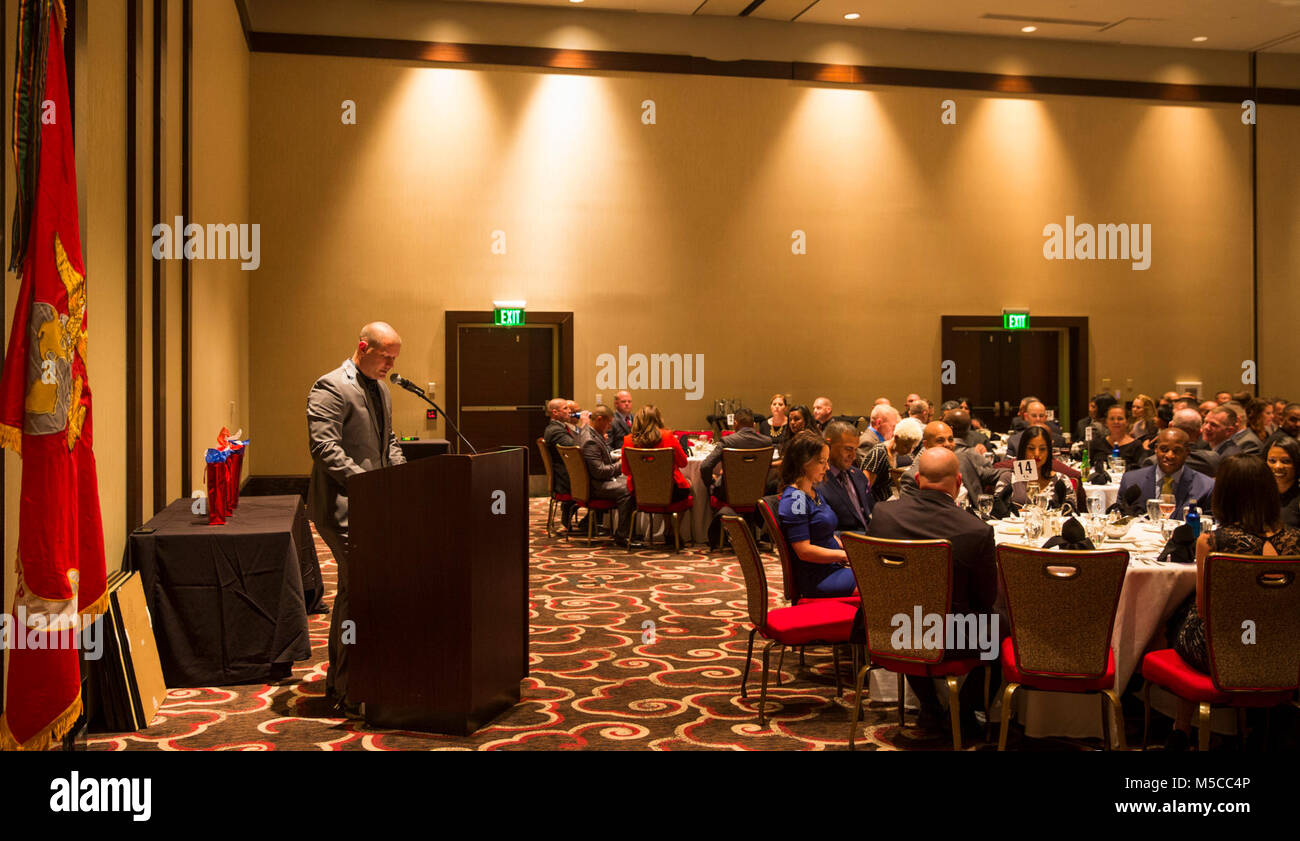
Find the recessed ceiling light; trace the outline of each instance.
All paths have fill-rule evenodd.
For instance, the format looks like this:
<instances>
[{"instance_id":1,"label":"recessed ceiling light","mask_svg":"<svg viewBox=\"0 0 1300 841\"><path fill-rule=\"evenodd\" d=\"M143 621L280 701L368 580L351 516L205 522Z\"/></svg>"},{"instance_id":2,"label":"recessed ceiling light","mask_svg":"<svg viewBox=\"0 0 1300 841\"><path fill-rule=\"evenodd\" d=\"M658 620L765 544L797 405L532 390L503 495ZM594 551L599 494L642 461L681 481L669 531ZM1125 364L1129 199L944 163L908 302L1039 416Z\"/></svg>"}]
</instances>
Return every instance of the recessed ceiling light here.
<instances>
[{"instance_id":1,"label":"recessed ceiling light","mask_svg":"<svg viewBox=\"0 0 1300 841\"><path fill-rule=\"evenodd\" d=\"M1021 31L1025 33L1031 33L1037 31L1037 27L1031 25L1029 26L1022 27Z\"/></svg>"},{"instance_id":2,"label":"recessed ceiling light","mask_svg":"<svg viewBox=\"0 0 1300 841\"><path fill-rule=\"evenodd\" d=\"M853 13L848 13L844 15L844 20L856 20L860 18L860 14L855 12Z\"/></svg>"},{"instance_id":3,"label":"recessed ceiling light","mask_svg":"<svg viewBox=\"0 0 1300 841\"><path fill-rule=\"evenodd\" d=\"M1192 39L1195 42L1204 42L1208 40L1208 36L1197 36Z\"/></svg>"}]
</instances>

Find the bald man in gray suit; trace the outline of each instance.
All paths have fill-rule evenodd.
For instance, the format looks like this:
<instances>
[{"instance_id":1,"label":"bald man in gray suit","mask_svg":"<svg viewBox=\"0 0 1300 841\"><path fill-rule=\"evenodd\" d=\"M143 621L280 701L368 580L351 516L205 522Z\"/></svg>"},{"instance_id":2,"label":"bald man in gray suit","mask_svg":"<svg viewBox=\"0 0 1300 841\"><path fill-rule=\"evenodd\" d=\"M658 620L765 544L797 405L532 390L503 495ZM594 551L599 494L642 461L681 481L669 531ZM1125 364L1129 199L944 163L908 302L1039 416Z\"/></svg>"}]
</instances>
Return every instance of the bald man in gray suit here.
<instances>
[{"instance_id":1,"label":"bald man in gray suit","mask_svg":"<svg viewBox=\"0 0 1300 841\"><path fill-rule=\"evenodd\" d=\"M401 339L392 327L384 322L374 322L363 327L354 354L337 368L318 379L308 394L307 417L313 467L307 501L309 515L337 562L337 590L332 611L329 638L329 667L326 678L326 695L347 717L360 718L360 706L347 698L348 646L341 641L343 623L349 619L348 586L348 507L347 480L353 475L406 462L391 427L391 396L384 381L401 351Z\"/></svg>"}]
</instances>

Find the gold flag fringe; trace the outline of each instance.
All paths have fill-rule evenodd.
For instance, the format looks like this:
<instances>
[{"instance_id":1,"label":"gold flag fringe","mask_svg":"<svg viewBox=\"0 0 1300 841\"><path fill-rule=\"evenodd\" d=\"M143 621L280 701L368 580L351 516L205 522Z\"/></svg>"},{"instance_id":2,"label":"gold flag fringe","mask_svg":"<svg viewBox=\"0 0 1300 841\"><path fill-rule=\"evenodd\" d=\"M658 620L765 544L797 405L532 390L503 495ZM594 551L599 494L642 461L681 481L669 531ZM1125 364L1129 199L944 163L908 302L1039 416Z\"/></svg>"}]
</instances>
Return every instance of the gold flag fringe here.
<instances>
[{"instance_id":1,"label":"gold flag fringe","mask_svg":"<svg viewBox=\"0 0 1300 841\"><path fill-rule=\"evenodd\" d=\"M21 456L22 446L22 430L16 427L5 424L0 424L0 447L9 449Z\"/></svg>"},{"instance_id":2,"label":"gold flag fringe","mask_svg":"<svg viewBox=\"0 0 1300 841\"><path fill-rule=\"evenodd\" d=\"M63 739L75 723L82 711L82 700L80 690L71 705L51 722L23 743L19 743L9 728L7 715L0 715L0 750L11 751L45 751L53 744Z\"/></svg>"}]
</instances>

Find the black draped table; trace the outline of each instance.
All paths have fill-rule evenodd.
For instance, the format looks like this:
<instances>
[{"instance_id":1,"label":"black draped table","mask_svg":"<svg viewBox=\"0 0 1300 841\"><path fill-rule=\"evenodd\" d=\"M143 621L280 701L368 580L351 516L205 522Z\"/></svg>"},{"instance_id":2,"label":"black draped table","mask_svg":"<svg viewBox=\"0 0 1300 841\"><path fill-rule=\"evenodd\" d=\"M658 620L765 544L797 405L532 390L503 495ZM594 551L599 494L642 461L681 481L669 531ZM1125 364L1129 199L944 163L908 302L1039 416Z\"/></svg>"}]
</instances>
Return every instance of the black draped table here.
<instances>
[{"instance_id":1,"label":"black draped table","mask_svg":"<svg viewBox=\"0 0 1300 841\"><path fill-rule=\"evenodd\" d=\"M257 683L288 676L293 662L310 658L307 614L322 609L323 588L316 554L301 497L295 496L245 496L224 526L209 526L206 517L191 513L191 499L176 500L128 538L128 567L139 572L150 612L166 683L170 688Z\"/></svg>"}]
</instances>

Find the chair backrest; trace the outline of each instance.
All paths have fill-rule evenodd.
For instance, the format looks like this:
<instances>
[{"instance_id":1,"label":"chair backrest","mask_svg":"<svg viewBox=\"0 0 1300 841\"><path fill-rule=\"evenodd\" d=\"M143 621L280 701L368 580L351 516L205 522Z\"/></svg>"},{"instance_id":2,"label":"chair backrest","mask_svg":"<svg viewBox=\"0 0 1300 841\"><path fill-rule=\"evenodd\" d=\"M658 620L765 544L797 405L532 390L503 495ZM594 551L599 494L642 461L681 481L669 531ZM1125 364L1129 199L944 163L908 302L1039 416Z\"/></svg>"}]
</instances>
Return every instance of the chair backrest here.
<instances>
[{"instance_id":1,"label":"chair backrest","mask_svg":"<svg viewBox=\"0 0 1300 841\"><path fill-rule=\"evenodd\" d=\"M579 446L557 445L558 450L562 458L569 477L570 487L570 494L574 500L583 503L589 500L589 478L586 465Z\"/></svg>"},{"instance_id":2,"label":"chair backrest","mask_svg":"<svg viewBox=\"0 0 1300 841\"><path fill-rule=\"evenodd\" d=\"M767 478L771 470L773 446L754 449L724 449L722 453L723 476L726 492L726 500L730 505L752 506L763 496L766 489Z\"/></svg>"},{"instance_id":3,"label":"chair backrest","mask_svg":"<svg viewBox=\"0 0 1300 841\"><path fill-rule=\"evenodd\" d=\"M997 547L997 561L1008 610L1017 666L1026 673L1050 676L1102 677L1107 670L1113 625L1129 560L1127 550L1087 551L1055 551L1008 544Z\"/></svg>"},{"instance_id":4,"label":"chair backrest","mask_svg":"<svg viewBox=\"0 0 1300 841\"><path fill-rule=\"evenodd\" d=\"M552 464L551 455L544 439L539 437L536 442L544 468L547 480L547 487L548 495L553 496L555 492L554 478Z\"/></svg>"},{"instance_id":5,"label":"chair backrest","mask_svg":"<svg viewBox=\"0 0 1300 841\"><path fill-rule=\"evenodd\" d=\"M632 447L624 447L623 454L628 463L636 498L638 504L653 505L668 505L671 501L671 497L674 480L674 451L670 448L643 449Z\"/></svg>"},{"instance_id":6,"label":"chair backrest","mask_svg":"<svg viewBox=\"0 0 1300 841\"><path fill-rule=\"evenodd\" d=\"M759 500L758 507L775 546L782 567L783 595L787 602L794 605L802 597L793 571L793 555L779 523L778 513L780 495L768 495Z\"/></svg>"},{"instance_id":7,"label":"chair backrest","mask_svg":"<svg viewBox=\"0 0 1300 841\"><path fill-rule=\"evenodd\" d=\"M951 545L947 540L889 540L845 532L841 537L860 592L869 652L883 657L929 663L942 661L947 640L937 647L925 647L924 626L938 616L941 627L946 626L950 611L952 570ZM905 617L906 623L894 621L897 616ZM895 634L909 628L911 633Z\"/></svg>"},{"instance_id":8,"label":"chair backrest","mask_svg":"<svg viewBox=\"0 0 1300 841\"><path fill-rule=\"evenodd\" d=\"M1300 682L1300 579L1300 556L1251 556L1212 552L1205 561L1204 621L1213 683L1222 691L1251 690L1292 691Z\"/></svg>"},{"instance_id":9,"label":"chair backrest","mask_svg":"<svg viewBox=\"0 0 1300 841\"><path fill-rule=\"evenodd\" d=\"M756 627L765 626L769 600L766 573L753 534L743 518L731 515L723 515L722 524L728 535L745 579L749 614L751 623Z\"/></svg>"}]
</instances>

